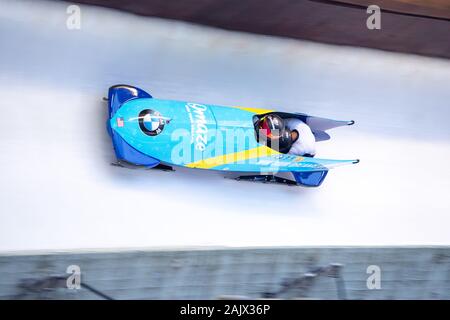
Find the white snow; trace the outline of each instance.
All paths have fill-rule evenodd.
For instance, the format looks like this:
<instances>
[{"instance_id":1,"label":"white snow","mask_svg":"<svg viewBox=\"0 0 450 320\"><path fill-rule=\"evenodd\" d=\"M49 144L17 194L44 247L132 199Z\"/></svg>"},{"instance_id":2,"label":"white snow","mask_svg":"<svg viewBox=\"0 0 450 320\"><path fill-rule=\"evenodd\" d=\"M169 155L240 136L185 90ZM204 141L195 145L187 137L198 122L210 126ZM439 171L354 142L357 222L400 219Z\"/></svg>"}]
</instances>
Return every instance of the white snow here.
<instances>
[{"instance_id":1,"label":"white snow","mask_svg":"<svg viewBox=\"0 0 450 320\"><path fill-rule=\"evenodd\" d=\"M67 2L0 0L0 107L2 118L0 128L0 251L25 250L65 250L82 248L201 246L420 245L450 244L450 172L448 166L450 155L450 61L445 60L238 33L138 16L95 7L81 6L81 30L66 30ZM326 117L357 121L355 126L331 130L332 140L318 144L318 158L360 159L360 164L332 170L319 189L298 188L233 181L211 172L181 169L174 173L125 169L110 166L115 156L105 129L106 105L101 100L109 86L118 83L127 83L141 87L157 98L194 101L214 104L269 108L303 112Z\"/></svg>"}]
</instances>

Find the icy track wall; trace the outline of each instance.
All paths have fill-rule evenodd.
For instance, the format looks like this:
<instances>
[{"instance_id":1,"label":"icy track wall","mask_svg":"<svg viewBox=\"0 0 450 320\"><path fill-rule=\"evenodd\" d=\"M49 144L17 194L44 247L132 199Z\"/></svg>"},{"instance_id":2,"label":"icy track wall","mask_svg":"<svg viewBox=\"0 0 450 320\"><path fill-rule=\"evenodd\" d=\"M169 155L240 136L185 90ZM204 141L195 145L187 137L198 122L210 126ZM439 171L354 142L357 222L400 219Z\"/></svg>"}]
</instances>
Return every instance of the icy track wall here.
<instances>
[{"instance_id":1,"label":"icy track wall","mask_svg":"<svg viewBox=\"0 0 450 320\"><path fill-rule=\"evenodd\" d=\"M439 57L450 58L449 26L450 22L450 2L446 0L409 0L405 1L391 0L376 1L368 0L270 0L261 5L261 0L245 0L245 7L240 0L185 0L181 1L135 0L131 2L116 0L74 0L79 3L94 4L147 16L173 19L238 31L308 40L331 44L347 45ZM374 4L379 5L382 13L381 32L368 29L366 23L368 17L367 8Z\"/></svg>"},{"instance_id":2,"label":"icy track wall","mask_svg":"<svg viewBox=\"0 0 450 320\"><path fill-rule=\"evenodd\" d=\"M391 248L290 248L214 250L167 250L53 254L31 255L0 255L0 299L101 299L105 298L122 299L207 299L230 298L282 298L286 299L303 298L328 299L449 299L450 248ZM86 285L77 290L67 290L67 268L72 265L78 266L81 273L81 283ZM375 267L381 276L376 280L372 277ZM96 294L88 288L92 288L104 295Z\"/></svg>"},{"instance_id":3,"label":"icy track wall","mask_svg":"<svg viewBox=\"0 0 450 320\"><path fill-rule=\"evenodd\" d=\"M147 18L100 8L81 5L81 30L67 30L67 3L61 2L0 0L0 59L0 87L2 122L0 129L0 195L0 251L86 248L196 246L355 245L373 245L450 244L449 213L450 176L447 164L450 154L449 100L450 61L444 60L236 33L170 21ZM214 104L274 108L340 119L355 119L356 126L332 130L332 140L318 144L319 157L340 159L361 158L361 164L332 171L319 189L310 189L235 182L212 172L180 170L173 173L122 169L110 166L114 159L112 146L105 129L106 105L101 101L109 85L127 83L141 87L159 98L187 100Z\"/></svg>"}]
</instances>

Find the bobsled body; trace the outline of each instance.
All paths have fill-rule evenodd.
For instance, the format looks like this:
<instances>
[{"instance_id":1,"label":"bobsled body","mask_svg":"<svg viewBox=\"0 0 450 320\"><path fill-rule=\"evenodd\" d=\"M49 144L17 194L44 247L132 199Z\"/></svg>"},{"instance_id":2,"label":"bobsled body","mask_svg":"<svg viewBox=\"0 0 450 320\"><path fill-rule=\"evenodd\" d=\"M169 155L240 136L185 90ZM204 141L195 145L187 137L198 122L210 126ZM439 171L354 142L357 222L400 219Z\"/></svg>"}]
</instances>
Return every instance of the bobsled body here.
<instances>
[{"instance_id":1,"label":"bobsled body","mask_svg":"<svg viewBox=\"0 0 450 320\"><path fill-rule=\"evenodd\" d=\"M356 163L358 160L329 160L283 154L257 141L254 124L257 117L269 112L276 112L272 110L220 106L190 102L156 99L141 89L125 85L118 85L110 88L108 96L109 116L107 127L112 139L117 159L138 166L155 167L159 165L170 166L180 166L192 168L247 173L255 175L272 175L282 172L289 172L293 175L295 184L310 186L319 186L330 168L337 165ZM324 131L334 127L353 124L353 121L338 121L308 116L304 114L277 112L282 117L299 118L308 124L312 129L317 141L329 139L329 135Z\"/></svg>"}]
</instances>

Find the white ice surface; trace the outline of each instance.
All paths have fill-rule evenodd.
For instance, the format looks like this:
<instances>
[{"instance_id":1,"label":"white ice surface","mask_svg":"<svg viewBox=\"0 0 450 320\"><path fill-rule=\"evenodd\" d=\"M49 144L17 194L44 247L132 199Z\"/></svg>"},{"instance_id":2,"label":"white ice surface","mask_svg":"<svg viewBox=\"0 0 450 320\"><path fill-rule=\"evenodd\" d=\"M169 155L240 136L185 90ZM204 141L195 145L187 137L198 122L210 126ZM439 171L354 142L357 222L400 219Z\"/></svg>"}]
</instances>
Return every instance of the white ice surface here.
<instances>
[{"instance_id":1,"label":"white ice surface","mask_svg":"<svg viewBox=\"0 0 450 320\"><path fill-rule=\"evenodd\" d=\"M450 244L450 61L437 59L237 33L144 17L81 5L81 30L66 30L66 2L0 0L0 151L0 251L90 248L196 246L393 245ZM313 189L258 184L223 179L219 174L201 171L181 170L173 173L124 169L111 166L114 156L110 140L105 130L106 106L101 100L109 86L118 83L138 85L158 98L189 100L214 104L274 108L340 119L355 119L357 125L331 130L332 140L318 144L318 156L322 158L361 159L361 164L332 170L321 188Z\"/></svg>"}]
</instances>

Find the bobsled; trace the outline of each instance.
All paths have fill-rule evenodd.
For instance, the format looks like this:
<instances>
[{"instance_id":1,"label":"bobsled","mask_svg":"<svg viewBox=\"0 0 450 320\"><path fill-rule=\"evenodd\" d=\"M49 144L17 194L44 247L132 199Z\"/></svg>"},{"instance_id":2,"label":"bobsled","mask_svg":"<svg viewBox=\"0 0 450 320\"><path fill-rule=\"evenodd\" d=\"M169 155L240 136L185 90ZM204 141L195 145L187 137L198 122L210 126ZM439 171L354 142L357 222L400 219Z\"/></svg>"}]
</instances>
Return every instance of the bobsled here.
<instances>
[{"instance_id":1,"label":"bobsled","mask_svg":"<svg viewBox=\"0 0 450 320\"><path fill-rule=\"evenodd\" d=\"M275 113L283 119L297 118L309 125L316 140L321 141L331 139L326 130L342 126L352 125L355 121L339 121L303 114L237 106L222 106L192 102L157 99L141 89L127 85L116 85L109 88L107 99L108 111L107 129L110 136L117 160L116 165L168 170L172 170L176 167L221 171L239 180L267 182L314 187L321 185L329 170L337 166L359 163L359 160L329 160L282 153L262 142L257 137L255 124L264 114Z\"/></svg>"}]
</instances>

